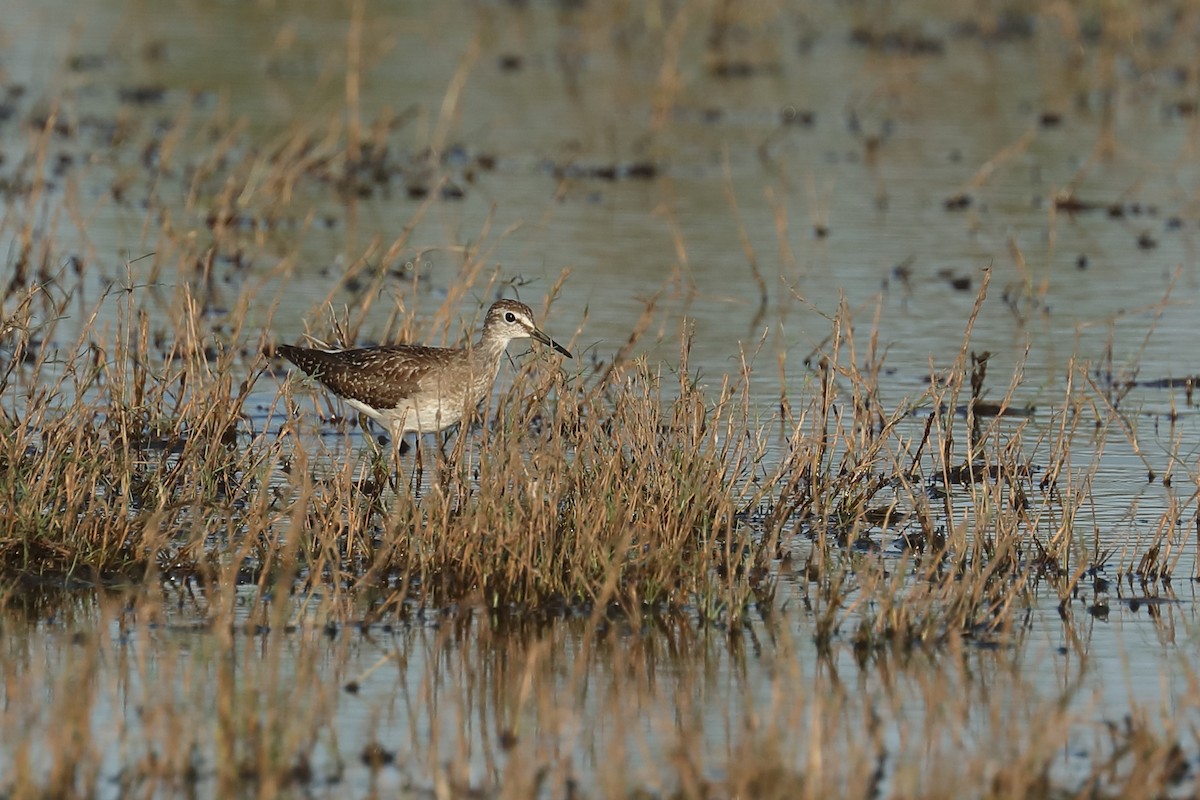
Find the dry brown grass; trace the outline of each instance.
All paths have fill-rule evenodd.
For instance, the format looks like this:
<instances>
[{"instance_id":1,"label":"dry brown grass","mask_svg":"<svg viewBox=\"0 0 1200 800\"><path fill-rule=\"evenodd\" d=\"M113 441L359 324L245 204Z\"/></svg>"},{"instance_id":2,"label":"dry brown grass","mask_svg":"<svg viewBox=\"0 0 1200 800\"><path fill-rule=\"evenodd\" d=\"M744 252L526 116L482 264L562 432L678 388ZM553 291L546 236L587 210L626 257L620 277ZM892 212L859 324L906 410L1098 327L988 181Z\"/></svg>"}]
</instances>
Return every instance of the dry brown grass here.
<instances>
[{"instance_id":1,"label":"dry brown grass","mask_svg":"<svg viewBox=\"0 0 1200 800\"><path fill-rule=\"evenodd\" d=\"M438 252L456 265L447 298L431 312L412 230L454 181L491 160L477 153L461 176L441 160L479 44L462 58L423 151L389 151L392 134L429 109L363 115L360 71L377 46L358 2L346 35L346 118L298 124L261 148L222 116L196 127L182 114L162 132L118 131L155 165L139 178L114 168L111 204L126 211L134 189L186 183L178 204L162 203L140 223L150 256L96 294L96 258L59 266L55 225L85 229L92 214L69 192L49 214L45 181L63 118L55 105L31 132L29 161L12 180L1 230L14 243L0 329L0 640L0 796L409 794L425 797L1160 797L1189 789L1196 691L1170 709L1142 708L1115 720L1083 684L1093 656L1074 616L1082 601L1098 616L1109 600L1094 575L1112 561L1132 590L1155 591L1196 546L1176 532L1195 512L1197 494L1172 498L1148 539L1117 555L1099 548L1091 491L1103 444L1078 463L1076 443L1117 429L1140 456L1139 433L1121 406L1133 384L1073 363L1068 382L1031 417L1022 409L1018 374L997 376L971 342L975 316L989 299L986 280L957 350L934 354L927 389L887 406L878 331L842 307L812 361L783 377L778 416L765 421L748 384L756 359L708 384L689 368L689 330L669 366L636 355L659 311L653 300L623 347L564 373L527 358L477 423L450 437L444 454L426 440L420 469L369 446L340 405L291 378L271 356L271 280L295 275L293 245L321 223L312 195L351 207L396 181L420 201L395 237L346 245L346 263L310 311L311 334L336 343L377 339L453 340L469 328L458 316L515 287L490 269L497 235L489 217L472 244ZM736 3L647 10L642 34L662 41L650 126L661 133L684 90L679 61L687 36L707 36L706 67L717 76L770 75L780 54L736 33ZM1057 599L1068 662L1051 690L1022 659L1032 613ZM727 197L764 310L771 295L729 176ZM990 159L965 188L975 192L1030 145L1032 132ZM1168 474L1155 480L1195 481L1182 435L1172 436ZM664 207L680 268L676 286L691 282L684 229ZM1046 298L1016 251L1023 287L1013 314ZM243 251L277 255L272 269L247 270ZM786 201L775 205L777 239L788 242ZM544 318L570 282L563 276L541 303ZM884 27L863 42L924 44L895 37Z\"/></svg>"},{"instance_id":2,"label":"dry brown grass","mask_svg":"<svg viewBox=\"0 0 1200 800\"><path fill-rule=\"evenodd\" d=\"M206 586L253 578L264 589L282 579L339 600L331 614L340 619L365 613L355 597L370 595L375 615L468 602L510 612L612 606L629 615L686 611L707 622L738 625L756 600L771 605L780 559L803 558L812 600L822 610L821 641L852 618L867 643L884 636L912 642L936 640L950 631L1005 631L1042 581L1067 599L1083 573L1106 558L1075 532L1076 516L1087 507L1090 465L1071 465L1070 447L1082 426L1104 427L1122 419L1089 382L1072 381L1044 424L1034 426L1014 399L1019 369L996 402L985 399L987 358L969 351L970 324L955 362L931 377L929 390L890 409L879 401L877 345L872 338L863 367L848 310L839 315L799 400L783 397L782 439L757 419L744 372L701 387L689 370L686 332L678 365L669 370L638 359L596 363L573 375L528 358L485 421L450 438L444 453L429 442L414 484L411 459L396 463L352 434L339 454L324 454L289 382L267 416L245 414L247 399L264 388L261 336L243 333L249 289L216 329L184 284L169 302L175 313L168 333L153 333L135 287L114 290L98 302L122 304L113 327L86 326L68 349L36 346L53 337L64 306L48 288L29 289L5 321L13 355L5 375L2 504L7 522L0 534L0 564L9 576L107 582L195 578ZM882 562L869 551L896 544L905 551L898 562Z\"/></svg>"}]
</instances>

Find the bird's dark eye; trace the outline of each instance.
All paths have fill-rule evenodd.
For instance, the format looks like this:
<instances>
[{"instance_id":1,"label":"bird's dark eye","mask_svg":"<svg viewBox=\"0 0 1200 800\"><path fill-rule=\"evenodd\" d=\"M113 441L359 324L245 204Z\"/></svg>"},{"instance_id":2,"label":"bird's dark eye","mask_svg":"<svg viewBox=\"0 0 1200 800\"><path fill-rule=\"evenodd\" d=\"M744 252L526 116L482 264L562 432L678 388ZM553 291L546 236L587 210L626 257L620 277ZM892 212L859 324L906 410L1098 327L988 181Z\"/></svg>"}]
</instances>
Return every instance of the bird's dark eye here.
<instances>
[{"instance_id":1,"label":"bird's dark eye","mask_svg":"<svg viewBox=\"0 0 1200 800\"><path fill-rule=\"evenodd\" d=\"M511 323L516 323L516 318L513 312L506 312L504 318L506 322Z\"/></svg>"}]
</instances>

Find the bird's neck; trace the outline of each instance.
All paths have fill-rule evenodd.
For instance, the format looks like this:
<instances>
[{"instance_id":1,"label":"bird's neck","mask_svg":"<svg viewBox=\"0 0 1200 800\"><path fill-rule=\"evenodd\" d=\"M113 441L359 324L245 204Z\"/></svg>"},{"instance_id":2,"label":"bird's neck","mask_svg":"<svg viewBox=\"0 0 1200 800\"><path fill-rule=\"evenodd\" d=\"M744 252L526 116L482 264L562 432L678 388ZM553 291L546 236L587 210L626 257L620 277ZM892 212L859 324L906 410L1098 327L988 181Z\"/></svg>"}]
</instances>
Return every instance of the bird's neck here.
<instances>
[{"instance_id":1,"label":"bird's neck","mask_svg":"<svg viewBox=\"0 0 1200 800\"><path fill-rule=\"evenodd\" d=\"M508 342L502 338L490 337L485 333L473 347L471 353L471 357L477 369L481 371L489 371L493 374L498 371L501 359L506 349Z\"/></svg>"}]
</instances>

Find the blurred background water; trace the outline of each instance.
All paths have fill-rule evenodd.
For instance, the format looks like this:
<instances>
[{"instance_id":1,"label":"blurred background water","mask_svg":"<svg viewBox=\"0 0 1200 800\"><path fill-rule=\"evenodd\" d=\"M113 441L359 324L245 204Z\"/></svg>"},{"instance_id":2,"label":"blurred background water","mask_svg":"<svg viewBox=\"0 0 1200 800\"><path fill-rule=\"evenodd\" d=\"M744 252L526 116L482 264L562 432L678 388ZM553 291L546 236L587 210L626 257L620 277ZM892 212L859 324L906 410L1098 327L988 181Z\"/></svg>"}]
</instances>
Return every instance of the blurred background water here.
<instances>
[{"instance_id":1,"label":"blurred background water","mask_svg":"<svg viewBox=\"0 0 1200 800\"><path fill-rule=\"evenodd\" d=\"M886 405L899 407L957 358L986 269L992 280L968 348L989 354L989 395L1001 397L1019 369L1014 405L1036 407L1030 424L1046 426L1075 366L1107 390L1134 379L1120 406L1141 453L1118 428L1071 451L1079 466L1099 458L1087 517L1099 545L1126 561L1138 552L1172 502L1196 503L1197 408L1168 380L1200 375L1195 346L1197 198L1195 15L1170 8L984 6L897 2L706 4L109 1L85 4L7 0L0 24L0 188L6 201L0 236L7 264L17 261L22 229L34 229L46 271L85 308L113 285L137 285L150 315L169 312L156 287L190 279L182 266L205 260L209 313L220 318L249 286L257 297L247 316L271 341L328 331L329 314L377 293L360 331L365 340L382 340L396 310L429 315L463 279L464 264L482 257L509 291L536 306L567 271L543 326L587 359L611 357L652 302L652 330L638 351L672 369L684 330L692 332L690 364L712 386L747 361L755 413L769 422L783 393L799 395L841 303L851 308L862 361L873 329L885 358L880 390ZM1053 597L1037 609L1014 660L1034 662L1017 683L1051 695L1086 671L1080 714L1117 718L1133 704L1165 705L1188 687L1171 669L1195 623L1191 582L1178 581L1182 603L1114 605L1111 615L1064 627ZM483 635L438 656L423 626L317 658L336 686L382 654L404 652L403 667L389 666L335 703L338 745L434 733L433 711L394 706L405 687L439 672L438 657L466 673L515 656ZM707 747L717 748L780 685L775 663L794 659L802 676L829 669L807 652L801 624L775 657L746 659L703 642L679 657L711 660L710 686L672 686L672 656L643 661L644 718L686 729L680 696L693 691ZM576 734L613 725L601 696L589 695L557 729L537 714L563 748L589 763L606 757ZM138 633L114 638L148 659L189 652L206 634ZM24 631L48 677L70 656L53 617ZM489 691L443 690L462 700L437 712L481 720L471 730L488 742ZM491 298L485 280L467 291L461 322L439 332L446 342L465 335ZM99 686L115 686L105 713L130 703L122 660L96 664ZM550 658L570 669L574 634L567 622L548 633ZM361 143L361 169L351 175L331 156L347 138ZM594 681L619 680L620 659L591 655ZM280 382L267 376L257 386L259 408L269 408ZM48 346L69 346L73 321L64 321ZM1082 636L1092 657L1085 670L1069 637ZM1183 472L1172 488L1145 475ZM1195 575L1191 549L1176 574ZM29 204L31 174L46 179ZM112 620L93 608L80 618Z\"/></svg>"}]
</instances>

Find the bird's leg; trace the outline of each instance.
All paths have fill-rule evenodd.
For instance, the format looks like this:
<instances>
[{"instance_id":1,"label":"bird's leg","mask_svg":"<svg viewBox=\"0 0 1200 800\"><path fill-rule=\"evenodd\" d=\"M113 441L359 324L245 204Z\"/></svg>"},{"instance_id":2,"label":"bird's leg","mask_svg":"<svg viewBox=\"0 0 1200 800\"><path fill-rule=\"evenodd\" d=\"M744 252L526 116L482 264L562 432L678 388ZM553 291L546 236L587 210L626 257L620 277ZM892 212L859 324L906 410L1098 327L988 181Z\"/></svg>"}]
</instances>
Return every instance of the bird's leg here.
<instances>
[{"instance_id":1,"label":"bird's leg","mask_svg":"<svg viewBox=\"0 0 1200 800\"><path fill-rule=\"evenodd\" d=\"M389 465L385 468L383 464L384 457L380 443L376 442L379 447L375 450L378 453L379 463L378 469L381 474L387 474L387 486L395 493L399 493L399 483L396 470L398 464L398 460L397 456L398 450L395 445L395 441L394 437L388 437L392 445L393 457Z\"/></svg>"},{"instance_id":2,"label":"bird's leg","mask_svg":"<svg viewBox=\"0 0 1200 800\"><path fill-rule=\"evenodd\" d=\"M368 440L371 455L370 460L372 467L373 479L380 485L386 485L394 491L396 490L396 484L395 477L385 464L386 458L381 443L371 430L369 419L365 414L360 414L359 419L360 428L364 437Z\"/></svg>"},{"instance_id":3,"label":"bird's leg","mask_svg":"<svg viewBox=\"0 0 1200 800\"><path fill-rule=\"evenodd\" d=\"M373 460L378 459L382 455L382 451L376 439L375 435L371 431L369 418L366 414L360 413L358 417L359 426L362 433L363 437L367 439L372 453Z\"/></svg>"},{"instance_id":4,"label":"bird's leg","mask_svg":"<svg viewBox=\"0 0 1200 800\"><path fill-rule=\"evenodd\" d=\"M438 447L437 454L438 480L443 489L449 488L450 483L450 466L451 460L450 456L447 452L447 442L450 436L449 429L444 429L436 434Z\"/></svg>"},{"instance_id":5,"label":"bird's leg","mask_svg":"<svg viewBox=\"0 0 1200 800\"><path fill-rule=\"evenodd\" d=\"M415 441L415 451L412 488L414 499L420 497L420 489L423 478L423 469L421 439L419 431Z\"/></svg>"},{"instance_id":6,"label":"bird's leg","mask_svg":"<svg viewBox=\"0 0 1200 800\"><path fill-rule=\"evenodd\" d=\"M417 431L412 446L404 439L408 430L405 423L405 416L390 420L389 429L390 436L393 447L393 458L392 463L394 479L398 482L403 481L405 485L405 493L415 500L419 495L421 472L420 431ZM406 474L403 467L403 456L415 447L413 471ZM400 493L397 486L396 493Z\"/></svg>"},{"instance_id":7,"label":"bird's leg","mask_svg":"<svg viewBox=\"0 0 1200 800\"><path fill-rule=\"evenodd\" d=\"M358 423L362 437L368 440L370 477L371 482L377 486L381 486L389 484L383 462L383 453L371 431L367 415L359 414Z\"/></svg>"}]
</instances>

